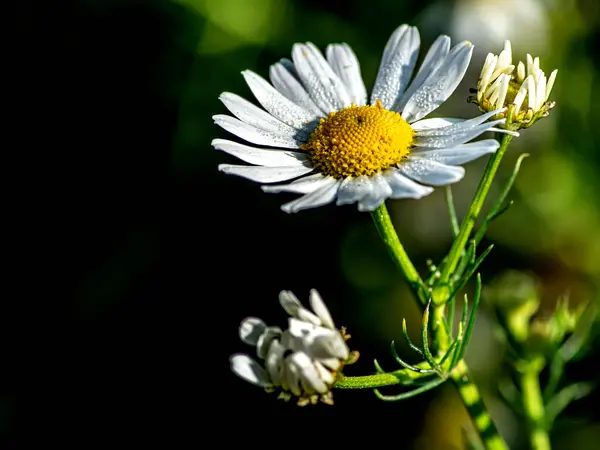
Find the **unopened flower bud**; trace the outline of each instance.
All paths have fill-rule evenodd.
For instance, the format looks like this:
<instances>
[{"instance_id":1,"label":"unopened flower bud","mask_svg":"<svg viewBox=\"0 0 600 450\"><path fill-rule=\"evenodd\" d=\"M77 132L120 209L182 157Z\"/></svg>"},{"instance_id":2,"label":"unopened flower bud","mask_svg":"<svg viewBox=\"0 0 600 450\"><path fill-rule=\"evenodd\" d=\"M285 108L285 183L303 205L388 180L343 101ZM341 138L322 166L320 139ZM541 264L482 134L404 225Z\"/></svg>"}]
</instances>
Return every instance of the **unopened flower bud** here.
<instances>
[{"instance_id":1,"label":"unopened flower bud","mask_svg":"<svg viewBox=\"0 0 600 450\"><path fill-rule=\"evenodd\" d=\"M475 97L470 97L469 100L477 105L481 111L488 112L506 108L503 112L496 114L495 119L506 118L506 122L498 127L513 131L531 126L537 119L547 116L556 103L548 101L557 75L557 70L553 71L548 78L541 69L539 57L534 58L527 53L527 63L520 62L515 66L512 60L512 50L510 41L505 41L504 50L498 55L489 53L483 66L478 83Z\"/></svg>"},{"instance_id":2,"label":"unopened flower bud","mask_svg":"<svg viewBox=\"0 0 600 450\"><path fill-rule=\"evenodd\" d=\"M344 329L337 330L328 309L316 290L311 290L310 297L311 311L303 307L294 294L288 291L282 291L279 298L281 306L290 316L287 330L282 331L279 327L268 327L262 320L252 317L245 318L240 326L239 333L241 340L247 344L256 346L258 359L264 360L264 366L245 354L234 354L230 359L231 368L234 373L247 381L271 391L279 391L279 397L288 400L295 396L299 406L320 402L333 404L333 399L331 389L340 375L344 365L354 363L358 357L357 352L350 352L345 341L349 338Z\"/></svg>"}]
</instances>

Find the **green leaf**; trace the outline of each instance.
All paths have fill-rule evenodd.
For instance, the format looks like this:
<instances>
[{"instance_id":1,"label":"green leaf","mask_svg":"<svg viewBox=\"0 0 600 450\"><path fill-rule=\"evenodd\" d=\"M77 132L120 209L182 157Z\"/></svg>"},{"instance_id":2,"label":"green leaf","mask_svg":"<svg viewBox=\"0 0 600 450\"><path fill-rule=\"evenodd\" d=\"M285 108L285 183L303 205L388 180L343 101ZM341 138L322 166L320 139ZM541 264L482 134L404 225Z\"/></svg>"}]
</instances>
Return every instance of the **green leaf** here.
<instances>
[{"instance_id":1,"label":"green leaf","mask_svg":"<svg viewBox=\"0 0 600 450\"><path fill-rule=\"evenodd\" d=\"M410 348L418 353L423 357L423 353L421 349L415 345L413 343L408 334L406 321L407 320L403 319L402 324L402 329L404 337L406 341Z\"/></svg>"},{"instance_id":2,"label":"green leaf","mask_svg":"<svg viewBox=\"0 0 600 450\"><path fill-rule=\"evenodd\" d=\"M422 369L415 366L413 366L405 362L401 359L397 353L395 346L395 342L393 340L391 343L391 351L396 361L403 367L409 370L419 373L434 373L436 372L432 369Z\"/></svg>"},{"instance_id":3,"label":"green leaf","mask_svg":"<svg viewBox=\"0 0 600 450\"><path fill-rule=\"evenodd\" d=\"M572 402L588 395L593 390L594 386L592 383L580 382L567 386L557 393L548 403L546 409L546 419L549 428L561 412Z\"/></svg>"},{"instance_id":4,"label":"green leaf","mask_svg":"<svg viewBox=\"0 0 600 450\"><path fill-rule=\"evenodd\" d=\"M456 213L451 186L447 185L445 189L445 194L451 225L454 238L457 237L459 233L459 226Z\"/></svg>"},{"instance_id":5,"label":"green leaf","mask_svg":"<svg viewBox=\"0 0 600 450\"><path fill-rule=\"evenodd\" d=\"M374 389L374 393L379 399L387 402L390 401L397 401L406 399L414 397L420 394L430 390L442 384L446 379L441 378L437 378L422 386L411 391L406 392L399 394L391 396L382 394L378 389Z\"/></svg>"},{"instance_id":6,"label":"green leaf","mask_svg":"<svg viewBox=\"0 0 600 450\"><path fill-rule=\"evenodd\" d=\"M459 357L459 361L463 358L472 333L475 321L476 312L478 308L481 296L481 292L482 288L481 278L480 274L477 274L475 291L473 304L471 310L471 315L470 313L468 324L466 325L464 339L461 346L459 351L460 355ZM467 304L465 301L465 311L467 308ZM463 312L463 318L464 316L464 310Z\"/></svg>"},{"instance_id":7,"label":"green leaf","mask_svg":"<svg viewBox=\"0 0 600 450\"><path fill-rule=\"evenodd\" d=\"M439 370L439 366L431 353L429 347L428 333L429 323L429 316L431 303L431 299L427 304L424 312L421 330L421 334L423 345L423 350L426 361L430 364L430 366L438 371Z\"/></svg>"}]
</instances>

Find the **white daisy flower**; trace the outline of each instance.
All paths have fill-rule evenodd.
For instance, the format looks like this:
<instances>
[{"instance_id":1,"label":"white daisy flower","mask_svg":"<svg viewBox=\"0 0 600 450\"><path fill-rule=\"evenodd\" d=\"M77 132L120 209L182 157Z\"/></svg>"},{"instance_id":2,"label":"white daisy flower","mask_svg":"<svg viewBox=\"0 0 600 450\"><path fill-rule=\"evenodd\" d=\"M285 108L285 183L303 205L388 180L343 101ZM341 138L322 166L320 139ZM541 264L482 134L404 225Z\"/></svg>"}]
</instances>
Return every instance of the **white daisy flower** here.
<instances>
[{"instance_id":1,"label":"white daisy flower","mask_svg":"<svg viewBox=\"0 0 600 450\"><path fill-rule=\"evenodd\" d=\"M556 103L548 101L558 72L554 70L548 78L540 67L539 57L534 58L527 53L527 65L520 61L516 67L512 62L512 51L510 41L506 40L503 51L498 55L488 54L478 82L476 99L470 99L478 105L481 111L486 112L497 110L506 107L505 111L496 115L496 119L506 117L507 122L502 126L511 129L527 128L539 118L547 116Z\"/></svg>"},{"instance_id":2,"label":"white daisy flower","mask_svg":"<svg viewBox=\"0 0 600 450\"><path fill-rule=\"evenodd\" d=\"M330 314L322 299L316 290L310 290L310 302L313 312L303 307L293 293L284 290L280 294L280 304L290 316L288 329L284 331L277 327L269 327L260 319L253 317L246 318L240 325L239 333L241 340L247 344L256 346L258 359L264 360L264 367L246 354L235 354L230 358L231 370L246 381L271 391L279 391L281 397L287 400L293 396L298 397L298 404L302 406L310 403L314 404L320 401L333 404L331 389L344 365L355 361L358 355L349 351L345 341L350 337L344 332L336 329Z\"/></svg>"},{"instance_id":3,"label":"white daisy flower","mask_svg":"<svg viewBox=\"0 0 600 450\"><path fill-rule=\"evenodd\" d=\"M328 45L325 56L311 43L293 45L291 60L283 59L270 67L270 83L252 71L241 72L262 109L235 94L225 92L219 97L233 115L214 115L215 123L243 140L262 147L255 147L224 139L213 139L214 147L254 166L221 164L220 171L263 183L274 183L297 179L287 184L262 187L265 192L291 192L305 195L282 206L283 210L290 213L335 202L339 205L357 203L359 211L373 211L388 198L420 198L431 193L434 187L454 183L463 178L465 171L460 165L497 150L499 143L492 139L466 143L497 125L504 123L505 119L487 121L500 111L494 111L469 120L449 118L424 119L452 94L464 76L473 51L472 43L465 41L451 48L449 36L440 36L429 49L416 75L412 77L418 55L420 40L417 28L401 25L392 35L385 48L376 81L369 101L356 56L347 44Z\"/></svg>"}]
</instances>

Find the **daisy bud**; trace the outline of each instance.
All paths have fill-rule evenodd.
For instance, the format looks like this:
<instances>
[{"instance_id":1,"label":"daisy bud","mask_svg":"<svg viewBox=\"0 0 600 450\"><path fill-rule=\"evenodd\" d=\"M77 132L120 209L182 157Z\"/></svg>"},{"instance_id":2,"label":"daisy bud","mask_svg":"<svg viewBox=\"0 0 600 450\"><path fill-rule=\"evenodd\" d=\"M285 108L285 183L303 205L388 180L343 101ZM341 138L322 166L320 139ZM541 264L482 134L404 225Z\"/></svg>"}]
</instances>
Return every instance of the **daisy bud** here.
<instances>
[{"instance_id":1,"label":"daisy bud","mask_svg":"<svg viewBox=\"0 0 600 450\"><path fill-rule=\"evenodd\" d=\"M506 122L498 126L507 130L515 131L521 128L527 128L540 118L548 115L550 111L556 104L548 100L557 75L557 70L553 71L548 78L541 69L539 57L534 58L528 54L526 59L526 63L520 62L515 66L512 61L512 51L510 41L506 41L503 51L497 56L491 53L487 56L480 75L475 96L468 99L477 105L482 112L496 111L505 107L504 111L495 115L495 119L505 118Z\"/></svg>"},{"instance_id":2,"label":"daisy bud","mask_svg":"<svg viewBox=\"0 0 600 450\"><path fill-rule=\"evenodd\" d=\"M283 331L277 327L269 327L260 319L253 317L246 318L240 325L239 334L242 341L257 348L256 353L262 364L244 354L235 354L230 359L231 368L234 373L245 380L272 392L279 392L279 397L288 400L295 397L299 406L321 402L332 405L333 399L331 389L340 375L344 365L354 363L358 357L358 353L349 351L346 341L349 337L343 328L337 331L328 309L316 290L311 290L310 297L312 312L303 306L292 292L286 291L280 292L280 304L290 316L288 329Z\"/></svg>"}]
</instances>

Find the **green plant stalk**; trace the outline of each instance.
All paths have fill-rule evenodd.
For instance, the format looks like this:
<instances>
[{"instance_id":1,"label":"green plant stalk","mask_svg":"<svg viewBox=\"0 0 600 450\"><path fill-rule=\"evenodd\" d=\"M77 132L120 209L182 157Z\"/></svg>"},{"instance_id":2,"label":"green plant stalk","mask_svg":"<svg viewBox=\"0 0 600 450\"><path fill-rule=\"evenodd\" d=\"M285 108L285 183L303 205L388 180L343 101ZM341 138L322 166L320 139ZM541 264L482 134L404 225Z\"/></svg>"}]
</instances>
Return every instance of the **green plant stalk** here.
<instances>
[{"instance_id":1,"label":"green plant stalk","mask_svg":"<svg viewBox=\"0 0 600 450\"><path fill-rule=\"evenodd\" d=\"M451 378L471 419L475 429L479 436L484 446L488 450L508 450L508 446L499 433L483 402L477 386L472 379L469 373L468 367L463 359L452 372Z\"/></svg>"},{"instance_id":2,"label":"green plant stalk","mask_svg":"<svg viewBox=\"0 0 600 450\"><path fill-rule=\"evenodd\" d=\"M435 304L443 304L448 301L451 294L449 284L449 282L458 264L469 239L486 198L488 194L505 152L513 137L512 135L504 134L501 139L500 147L491 157L487 165L474 197L469 207L467 214L462 223L458 235L454 241L446 258L446 261L442 269L441 275L433 294L433 300Z\"/></svg>"},{"instance_id":3,"label":"green plant stalk","mask_svg":"<svg viewBox=\"0 0 600 450\"><path fill-rule=\"evenodd\" d=\"M482 442L487 450L508 450L507 445L499 434L481 399L478 389L469 376L468 368L465 362L461 360L452 373L452 379L480 437ZM416 297L423 306L427 303L426 292L422 280L400 242L386 207L384 203L371 213L376 227L389 252L409 283ZM402 383L399 374L404 374L406 369L388 374L382 374L365 377L348 377L337 383L335 387L342 388L355 388L387 386ZM438 347L436 351L442 351L450 340L447 329L443 324L444 308L436 307L434 311L434 324L433 329ZM398 381L391 379L389 375L395 377ZM386 384L374 385L379 382Z\"/></svg>"},{"instance_id":4,"label":"green plant stalk","mask_svg":"<svg viewBox=\"0 0 600 450\"><path fill-rule=\"evenodd\" d=\"M392 258L400 269L411 288L416 295L423 306L427 303L427 299L423 297L421 293L424 286L422 279L408 256L397 235L385 204L385 202L371 213L375 226L380 236L387 248Z\"/></svg>"},{"instance_id":5,"label":"green plant stalk","mask_svg":"<svg viewBox=\"0 0 600 450\"><path fill-rule=\"evenodd\" d=\"M438 353L443 353L448 349L451 343L451 337L449 333L449 329L446 328L446 305L441 305L437 306L432 304L433 312L432 330L433 332L435 347Z\"/></svg>"},{"instance_id":6,"label":"green plant stalk","mask_svg":"<svg viewBox=\"0 0 600 450\"><path fill-rule=\"evenodd\" d=\"M550 450L551 446L547 428L545 409L544 403L539 381L539 377L540 369L533 364L528 364L519 374L519 380L523 405L527 420L527 424L531 450Z\"/></svg>"},{"instance_id":7,"label":"green plant stalk","mask_svg":"<svg viewBox=\"0 0 600 450\"><path fill-rule=\"evenodd\" d=\"M344 389L370 389L395 385L400 384L405 385L409 385L420 379L424 378L424 375L408 369L402 369L388 373L382 373L364 376L344 377L336 382L334 386L335 388ZM429 366L425 361L416 365L417 367L425 369Z\"/></svg>"}]
</instances>

